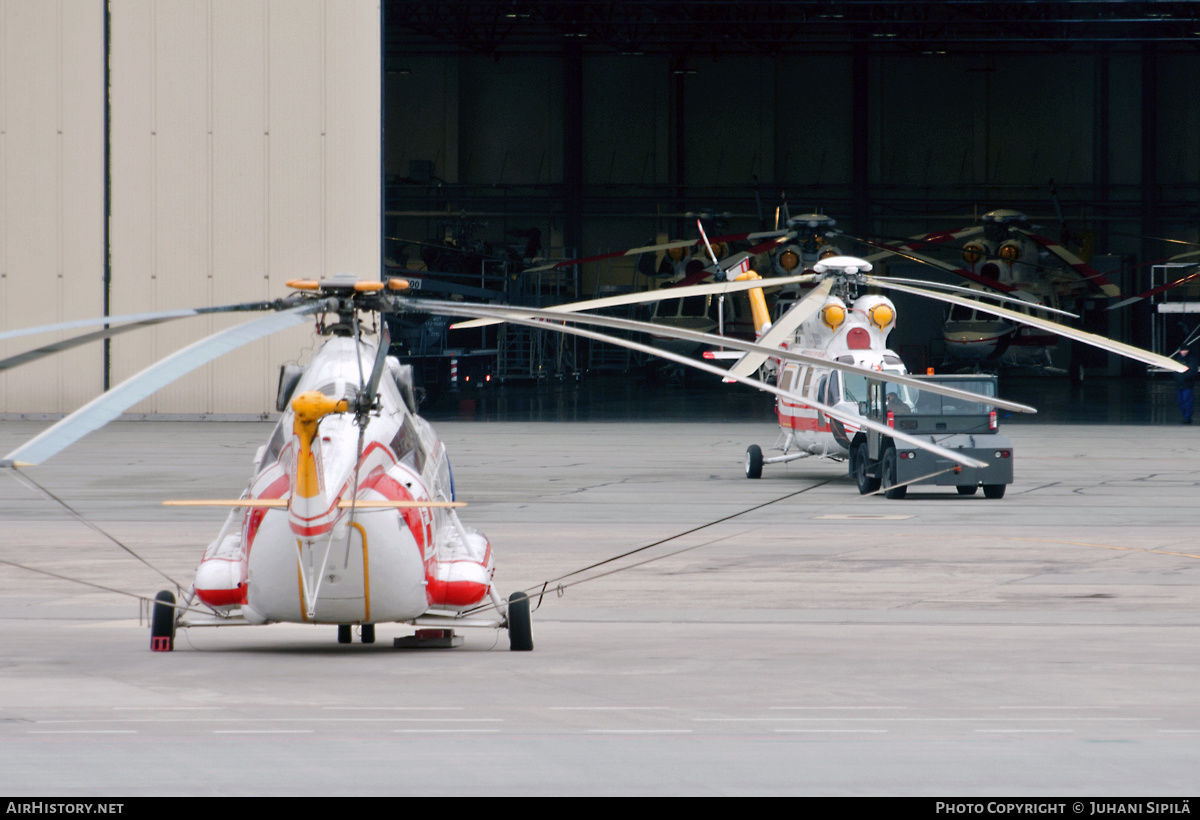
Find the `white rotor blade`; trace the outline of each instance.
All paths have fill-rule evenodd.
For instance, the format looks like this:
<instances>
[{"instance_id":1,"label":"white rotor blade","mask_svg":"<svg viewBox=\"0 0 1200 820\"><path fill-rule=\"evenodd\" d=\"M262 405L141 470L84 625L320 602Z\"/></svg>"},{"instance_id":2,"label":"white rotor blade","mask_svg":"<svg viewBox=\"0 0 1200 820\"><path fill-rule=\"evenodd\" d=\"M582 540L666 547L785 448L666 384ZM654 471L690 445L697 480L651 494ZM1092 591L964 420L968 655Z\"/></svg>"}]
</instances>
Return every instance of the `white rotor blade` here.
<instances>
[{"instance_id":1,"label":"white rotor blade","mask_svg":"<svg viewBox=\"0 0 1200 820\"><path fill-rule=\"evenodd\" d=\"M951 291L978 298L982 296L988 299L1015 304L1035 305L1039 311L1061 315L1077 319L1078 315L1067 311L1051 307L1035 302L1030 302L1028 298L1015 298L1000 294L986 293L976 289L945 283L910 279L899 277L873 277L879 281L892 282L920 287L940 289Z\"/></svg>"},{"instance_id":2,"label":"white rotor blade","mask_svg":"<svg viewBox=\"0 0 1200 820\"><path fill-rule=\"evenodd\" d=\"M910 237L906 243L898 246L884 246L890 249L865 258L868 261L873 262L899 252L913 252L917 246L941 244L948 241L969 237L983 232L983 226L974 226L951 232L942 231Z\"/></svg>"},{"instance_id":3,"label":"white rotor blade","mask_svg":"<svg viewBox=\"0 0 1200 820\"><path fill-rule=\"evenodd\" d=\"M0 459L0 466L26 466L41 463L89 433L103 426L118 416L125 410L163 387L212 360L257 339L306 321L309 314L327 309L323 300L264 317L219 332L197 342L159 361L101 395Z\"/></svg>"},{"instance_id":4,"label":"white rotor blade","mask_svg":"<svg viewBox=\"0 0 1200 820\"><path fill-rule=\"evenodd\" d=\"M661 288L657 290L626 294L551 306L545 309L555 312L568 313L631 304L639 304L698 295L725 294L760 288L766 289L791 284L812 281L813 274L802 274L796 276L754 280L731 281L720 283L704 284L674 288ZM502 323L503 319L476 319L451 325L451 329L467 329Z\"/></svg>"},{"instance_id":5,"label":"white rotor blade","mask_svg":"<svg viewBox=\"0 0 1200 820\"><path fill-rule=\"evenodd\" d=\"M271 309L270 303L249 303L209 308L191 308L112 316L101 316L78 320L0 332L0 341L35 334L61 331L107 324L116 325L132 322L155 323L172 319L219 312L228 312L262 310Z\"/></svg>"},{"instance_id":6,"label":"white rotor blade","mask_svg":"<svg viewBox=\"0 0 1200 820\"><path fill-rule=\"evenodd\" d=\"M864 279L871 285L924 296L977 310L1037 328L1154 366L1173 372L1183 372L1187 370L1187 365L1158 354L1054 322L997 306L955 296L889 282L868 276Z\"/></svg>"},{"instance_id":7,"label":"white rotor blade","mask_svg":"<svg viewBox=\"0 0 1200 820\"><path fill-rule=\"evenodd\" d=\"M800 325L816 314L825 303L834 283L834 277L828 277L780 317L761 338L758 343L766 348L777 348L784 342L790 339ZM749 353L733 365L728 372L732 376L748 376L756 371L770 356L754 353Z\"/></svg>"},{"instance_id":8,"label":"white rotor blade","mask_svg":"<svg viewBox=\"0 0 1200 820\"><path fill-rule=\"evenodd\" d=\"M0 340L41 333L45 333L106 324L122 324L128 322L154 322L197 315L197 309L180 309L178 310L164 311L118 316L99 317L7 331L0 333Z\"/></svg>"},{"instance_id":9,"label":"white rotor blade","mask_svg":"<svg viewBox=\"0 0 1200 820\"><path fill-rule=\"evenodd\" d=\"M529 308L486 306L471 306L454 303L443 303L433 306L436 312L452 315L470 315L474 313L504 314L507 322L519 317L545 320L539 327L555 330L562 330L561 322L565 321L640 332L654 333L661 336L712 344L789 360L861 375L867 378L907 385L941 395L990 405L1013 412L1036 413L1036 409L1026 405L926 381L912 376L880 371L807 355L788 350L767 348L762 345L701 332L602 315L583 314L560 317L548 311ZM650 348L655 355L663 355L658 348ZM722 376L729 376L728 371L720 370Z\"/></svg>"},{"instance_id":10,"label":"white rotor blade","mask_svg":"<svg viewBox=\"0 0 1200 820\"><path fill-rule=\"evenodd\" d=\"M757 380L736 376L733 380L789 400L803 404L852 425L873 430L966 467L983 468L988 464L965 455L960 451L950 450L854 414L850 414L803 396L785 391ZM730 375L724 369L661 349L617 337L563 324L552 323L544 319L526 318L513 314L505 319L509 322L566 333L621 346L660 357L723 377ZM456 304L453 309L445 310L449 315L470 315L472 308ZM875 379L882 379L885 375L877 371L872 371ZM887 381L894 381L893 374L886 374ZM571 321L579 321L585 317L571 317Z\"/></svg>"}]
</instances>

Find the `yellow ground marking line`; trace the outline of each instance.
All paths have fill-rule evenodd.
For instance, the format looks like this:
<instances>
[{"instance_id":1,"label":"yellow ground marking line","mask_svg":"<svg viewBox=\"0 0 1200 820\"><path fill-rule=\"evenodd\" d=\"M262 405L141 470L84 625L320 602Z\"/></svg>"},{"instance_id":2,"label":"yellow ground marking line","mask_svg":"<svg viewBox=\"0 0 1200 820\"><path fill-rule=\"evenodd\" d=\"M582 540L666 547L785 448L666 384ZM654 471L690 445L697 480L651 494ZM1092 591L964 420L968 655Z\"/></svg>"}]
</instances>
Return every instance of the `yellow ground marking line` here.
<instances>
[{"instance_id":1,"label":"yellow ground marking line","mask_svg":"<svg viewBox=\"0 0 1200 820\"><path fill-rule=\"evenodd\" d=\"M1050 539L1026 538L1014 538L1010 540L1033 542L1052 543L1093 547L1121 551L1127 551L1168 555L1180 557L1186 557L1200 560L1200 555L1160 550L1125 547L1084 542L1066 541Z\"/></svg>"}]
</instances>

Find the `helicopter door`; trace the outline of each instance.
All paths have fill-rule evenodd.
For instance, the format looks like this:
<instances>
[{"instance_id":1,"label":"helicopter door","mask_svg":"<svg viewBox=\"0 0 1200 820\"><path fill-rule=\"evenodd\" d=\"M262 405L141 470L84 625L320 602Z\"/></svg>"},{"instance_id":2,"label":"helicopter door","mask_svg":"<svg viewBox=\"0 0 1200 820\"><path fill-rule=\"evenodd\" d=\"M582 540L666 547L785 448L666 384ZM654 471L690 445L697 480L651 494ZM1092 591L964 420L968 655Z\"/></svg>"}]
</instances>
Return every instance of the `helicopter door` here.
<instances>
[{"instance_id":1,"label":"helicopter door","mask_svg":"<svg viewBox=\"0 0 1200 820\"><path fill-rule=\"evenodd\" d=\"M818 401L826 404L826 389L828 378L828 374L821 377L816 389L816 396ZM822 412L818 410L817 415L817 424L818 428L828 425L828 417Z\"/></svg>"}]
</instances>

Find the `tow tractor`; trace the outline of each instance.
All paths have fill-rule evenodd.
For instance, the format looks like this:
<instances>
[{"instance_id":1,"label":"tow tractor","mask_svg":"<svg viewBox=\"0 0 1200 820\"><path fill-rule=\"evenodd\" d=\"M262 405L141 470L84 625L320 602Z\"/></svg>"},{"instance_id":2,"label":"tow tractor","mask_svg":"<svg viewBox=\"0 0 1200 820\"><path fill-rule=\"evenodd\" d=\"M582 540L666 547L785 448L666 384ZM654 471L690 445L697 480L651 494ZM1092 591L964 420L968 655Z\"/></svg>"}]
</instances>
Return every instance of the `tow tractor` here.
<instances>
[{"instance_id":1,"label":"tow tractor","mask_svg":"<svg viewBox=\"0 0 1200 820\"><path fill-rule=\"evenodd\" d=\"M949 449L955 449L988 464L981 468L964 467L874 431L858 432L851 446L849 470L861 494L873 493L883 486L887 499L903 499L910 485L954 486L960 495L974 495L980 486L987 498L1003 498L1007 485L1013 482L1013 449L1010 439L999 432L997 411L990 404L946 397L912 386L872 380L869 384L867 401L859 402L860 415ZM923 381L951 386L986 396L997 396L997 377L985 374L920 376Z\"/></svg>"}]
</instances>

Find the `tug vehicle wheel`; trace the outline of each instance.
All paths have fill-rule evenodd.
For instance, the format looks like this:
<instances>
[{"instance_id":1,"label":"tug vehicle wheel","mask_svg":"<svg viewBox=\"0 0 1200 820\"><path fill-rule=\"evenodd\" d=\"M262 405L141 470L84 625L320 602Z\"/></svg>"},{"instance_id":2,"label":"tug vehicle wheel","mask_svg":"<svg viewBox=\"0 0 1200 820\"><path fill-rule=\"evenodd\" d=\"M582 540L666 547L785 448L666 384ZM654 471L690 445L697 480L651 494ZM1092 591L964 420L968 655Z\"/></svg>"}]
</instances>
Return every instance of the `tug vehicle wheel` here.
<instances>
[{"instance_id":1,"label":"tug vehicle wheel","mask_svg":"<svg viewBox=\"0 0 1200 820\"><path fill-rule=\"evenodd\" d=\"M851 455L851 474L855 479L860 495L870 494L878 490L880 486L880 478L867 475L868 461L868 455L866 445L860 444L855 446Z\"/></svg>"},{"instance_id":2,"label":"tug vehicle wheel","mask_svg":"<svg viewBox=\"0 0 1200 820\"><path fill-rule=\"evenodd\" d=\"M975 495L978 488L977 485L957 485L956 489L959 495L966 496L971 496Z\"/></svg>"},{"instance_id":3,"label":"tug vehicle wheel","mask_svg":"<svg viewBox=\"0 0 1200 820\"><path fill-rule=\"evenodd\" d=\"M174 594L170 591L164 590L156 594L151 619L151 651L173 651L173 645L176 629L176 611L174 605L176 601Z\"/></svg>"},{"instance_id":4,"label":"tug vehicle wheel","mask_svg":"<svg viewBox=\"0 0 1200 820\"><path fill-rule=\"evenodd\" d=\"M991 499L999 499L1004 497L1006 485L1002 484L998 484L996 485L983 485L984 496Z\"/></svg>"},{"instance_id":5,"label":"tug vehicle wheel","mask_svg":"<svg viewBox=\"0 0 1200 820\"><path fill-rule=\"evenodd\" d=\"M885 496L889 499L902 499L906 497L908 486L896 487L898 470L898 459L895 447L889 447L884 453L881 466L882 480L882 485L885 489Z\"/></svg>"},{"instance_id":6,"label":"tug vehicle wheel","mask_svg":"<svg viewBox=\"0 0 1200 820\"><path fill-rule=\"evenodd\" d=\"M746 477L750 479L757 479L761 478L763 465L763 456L761 448L756 444L750 446L746 452L746 458L745 467Z\"/></svg>"},{"instance_id":7,"label":"tug vehicle wheel","mask_svg":"<svg viewBox=\"0 0 1200 820\"><path fill-rule=\"evenodd\" d=\"M523 592L513 592L508 600L507 617L511 651L531 651L533 647L530 604L528 596Z\"/></svg>"}]
</instances>

